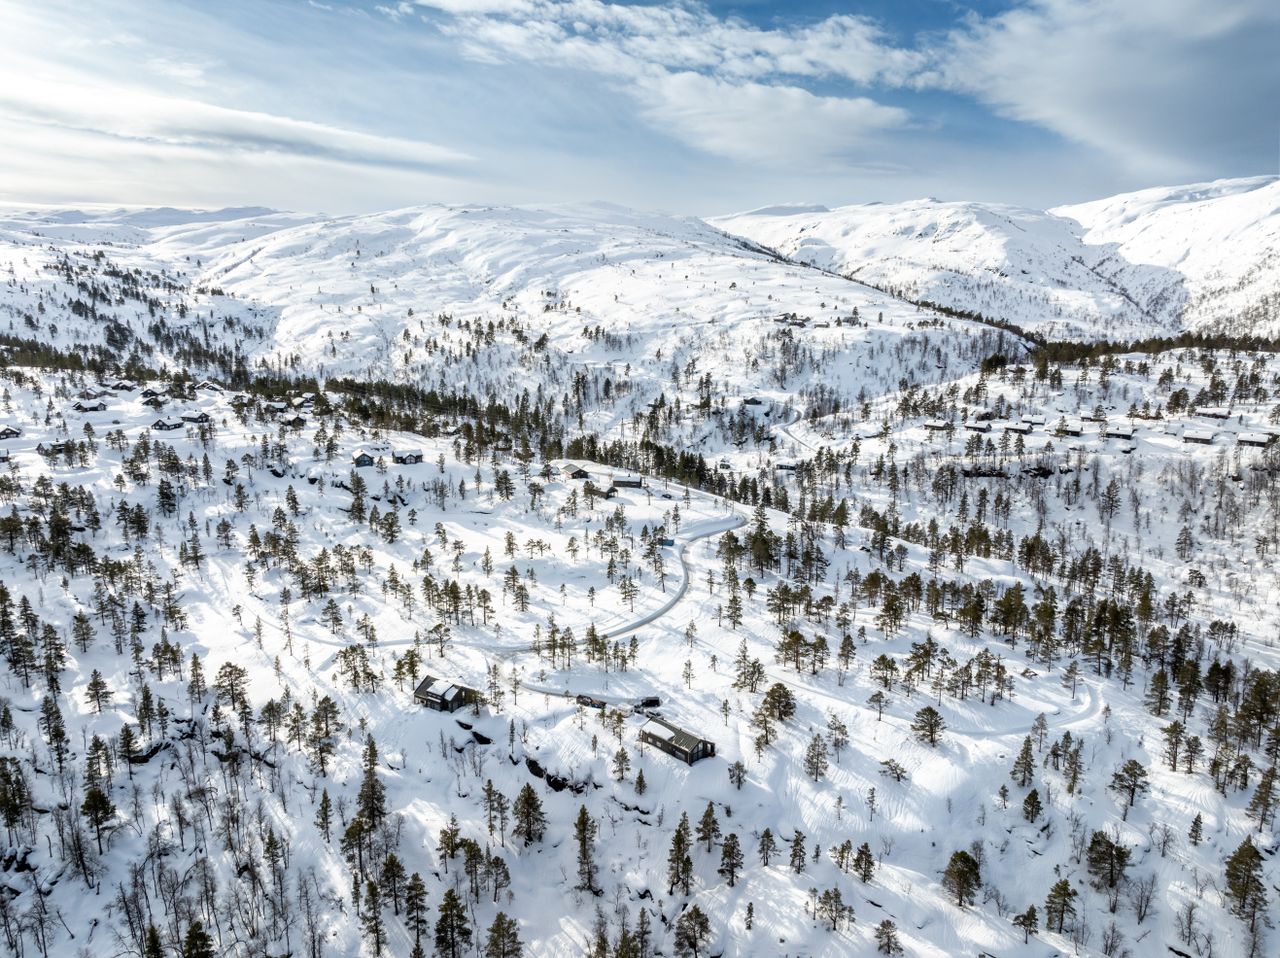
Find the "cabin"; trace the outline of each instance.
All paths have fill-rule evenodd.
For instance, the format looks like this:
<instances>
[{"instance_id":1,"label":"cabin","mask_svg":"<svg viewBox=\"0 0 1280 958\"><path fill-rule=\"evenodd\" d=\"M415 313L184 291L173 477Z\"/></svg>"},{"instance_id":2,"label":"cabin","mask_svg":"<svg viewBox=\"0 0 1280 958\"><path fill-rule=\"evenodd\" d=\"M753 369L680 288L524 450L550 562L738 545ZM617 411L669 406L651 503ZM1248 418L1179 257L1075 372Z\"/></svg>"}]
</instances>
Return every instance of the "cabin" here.
<instances>
[{"instance_id":1,"label":"cabin","mask_svg":"<svg viewBox=\"0 0 1280 958\"><path fill-rule=\"evenodd\" d=\"M1079 437L1083 435L1083 427L1082 423L1075 421L1062 420L1056 428L1057 435Z\"/></svg>"},{"instance_id":2,"label":"cabin","mask_svg":"<svg viewBox=\"0 0 1280 958\"><path fill-rule=\"evenodd\" d=\"M1182 438L1185 445L1187 443L1208 445L1213 443L1215 433L1211 430L1187 428L1183 431Z\"/></svg>"},{"instance_id":3,"label":"cabin","mask_svg":"<svg viewBox=\"0 0 1280 958\"><path fill-rule=\"evenodd\" d=\"M73 409L79 412L101 412L107 410L107 405L103 400L89 401L80 400L73 405Z\"/></svg>"},{"instance_id":4,"label":"cabin","mask_svg":"<svg viewBox=\"0 0 1280 958\"><path fill-rule=\"evenodd\" d=\"M119 379L111 384L111 388L114 390L130 392L137 388L133 382L126 379Z\"/></svg>"},{"instance_id":5,"label":"cabin","mask_svg":"<svg viewBox=\"0 0 1280 958\"><path fill-rule=\"evenodd\" d=\"M191 413L186 413L181 416L182 420L187 423L198 424L200 425L212 423L212 417L207 413L202 411Z\"/></svg>"},{"instance_id":6,"label":"cabin","mask_svg":"<svg viewBox=\"0 0 1280 958\"><path fill-rule=\"evenodd\" d=\"M1044 426L1047 421L1045 416L1041 415L1024 415L1021 421L1032 426Z\"/></svg>"},{"instance_id":7,"label":"cabin","mask_svg":"<svg viewBox=\"0 0 1280 958\"><path fill-rule=\"evenodd\" d=\"M276 401L271 401L263 404L263 410L269 414L276 415L282 414L288 411L290 407L287 403Z\"/></svg>"},{"instance_id":8,"label":"cabin","mask_svg":"<svg viewBox=\"0 0 1280 958\"><path fill-rule=\"evenodd\" d=\"M221 386L215 382L208 380L203 380L197 384L196 389L201 390L219 392L223 391Z\"/></svg>"},{"instance_id":9,"label":"cabin","mask_svg":"<svg viewBox=\"0 0 1280 958\"><path fill-rule=\"evenodd\" d=\"M743 401L743 405L750 406L758 406L762 404L762 400L756 397L749 397Z\"/></svg>"},{"instance_id":10,"label":"cabin","mask_svg":"<svg viewBox=\"0 0 1280 958\"><path fill-rule=\"evenodd\" d=\"M659 539L659 545L663 547L670 547L674 546L674 539L668 537L664 537Z\"/></svg>"},{"instance_id":11,"label":"cabin","mask_svg":"<svg viewBox=\"0 0 1280 958\"><path fill-rule=\"evenodd\" d=\"M1256 432L1243 432L1237 435L1237 441L1238 445L1260 448L1264 448L1270 445L1277 437L1271 434Z\"/></svg>"},{"instance_id":12,"label":"cabin","mask_svg":"<svg viewBox=\"0 0 1280 958\"><path fill-rule=\"evenodd\" d=\"M170 431L183 428L183 424L181 420L170 419L162 417L152 423L152 428L157 430L166 431Z\"/></svg>"},{"instance_id":13,"label":"cabin","mask_svg":"<svg viewBox=\"0 0 1280 958\"><path fill-rule=\"evenodd\" d=\"M353 455L352 460L354 468L365 468L373 466L375 462L374 457L364 450L360 450Z\"/></svg>"},{"instance_id":14,"label":"cabin","mask_svg":"<svg viewBox=\"0 0 1280 958\"><path fill-rule=\"evenodd\" d=\"M1225 420L1231 418L1231 411L1224 407L1203 407L1197 410L1198 415L1218 420Z\"/></svg>"},{"instance_id":15,"label":"cabin","mask_svg":"<svg viewBox=\"0 0 1280 958\"><path fill-rule=\"evenodd\" d=\"M1110 438L1126 440L1130 440L1134 437L1136 430L1134 426L1123 425L1118 424L1104 427L1103 434L1105 438Z\"/></svg>"},{"instance_id":16,"label":"cabin","mask_svg":"<svg viewBox=\"0 0 1280 958\"><path fill-rule=\"evenodd\" d=\"M642 477L618 477L613 480L614 487L621 489L625 488L630 489L640 489L644 488L644 481Z\"/></svg>"},{"instance_id":17,"label":"cabin","mask_svg":"<svg viewBox=\"0 0 1280 958\"><path fill-rule=\"evenodd\" d=\"M797 470L796 464L790 463L777 463L774 468L779 471L795 473Z\"/></svg>"},{"instance_id":18,"label":"cabin","mask_svg":"<svg viewBox=\"0 0 1280 958\"><path fill-rule=\"evenodd\" d=\"M950 424L946 420L928 420L923 423L924 428L928 431L933 432L940 432L945 431L950 428Z\"/></svg>"},{"instance_id":19,"label":"cabin","mask_svg":"<svg viewBox=\"0 0 1280 958\"><path fill-rule=\"evenodd\" d=\"M721 459L718 464L718 469L722 471L729 471L732 467L730 461L726 459Z\"/></svg>"},{"instance_id":20,"label":"cabin","mask_svg":"<svg viewBox=\"0 0 1280 958\"><path fill-rule=\"evenodd\" d=\"M81 400L90 401L106 398L112 395L109 391L101 390L86 389L77 394L77 398Z\"/></svg>"},{"instance_id":21,"label":"cabin","mask_svg":"<svg viewBox=\"0 0 1280 958\"><path fill-rule=\"evenodd\" d=\"M586 480L590 478L590 473L582 464L570 461L564 463L559 466L560 473L568 479L573 480Z\"/></svg>"},{"instance_id":22,"label":"cabin","mask_svg":"<svg viewBox=\"0 0 1280 958\"><path fill-rule=\"evenodd\" d=\"M11 459L11 455L8 449L0 451L0 463L8 463Z\"/></svg>"},{"instance_id":23,"label":"cabin","mask_svg":"<svg viewBox=\"0 0 1280 958\"><path fill-rule=\"evenodd\" d=\"M18 437L22 435L21 430L11 426L7 425L0 427L0 440L6 440Z\"/></svg>"},{"instance_id":24,"label":"cabin","mask_svg":"<svg viewBox=\"0 0 1280 958\"><path fill-rule=\"evenodd\" d=\"M161 396L155 396L142 400L142 405L155 409L160 409L165 405L167 400Z\"/></svg>"},{"instance_id":25,"label":"cabin","mask_svg":"<svg viewBox=\"0 0 1280 958\"><path fill-rule=\"evenodd\" d=\"M307 421L303 416L295 415L282 419L281 424L290 428L300 429L305 427Z\"/></svg>"},{"instance_id":26,"label":"cabin","mask_svg":"<svg viewBox=\"0 0 1280 958\"><path fill-rule=\"evenodd\" d=\"M229 403L234 407L239 407L247 405L252 401L249 396L243 393L236 393L229 399Z\"/></svg>"},{"instance_id":27,"label":"cabin","mask_svg":"<svg viewBox=\"0 0 1280 958\"><path fill-rule=\"evenodd\" d=\"M602 492L605 498L610 500L616 498L618 494L618 490L615 485L611 485Z\"/></svg>"},{"instance_id":28,"label":"cabin","mask_svg":"<svg viewBox=\"0 0 1280 958\"><path fill-rule=\"evenodd\" d=\"M965 424L964 428L971 432L986 434L991 431L991 424L986 421L970 421Z\"/></svg>"},{"instance_id":29,"label":"cabin","mask_svg":"<svg viewBox=\"0 0 1280 958\"><path fill-rule=\"evenodd\" d=\"M41 455L48 457L52 457L66 454L71 450L72 446L70 442L66 441L57 441L46 444L42 442L37 445L37 452Z\"/></svg>"},{"instance_id":30,"label":"cabin","mask_svg":"<svg viewBox=\"0 0 1280 958\"><path fill-rule=\"evenodd\" d=\"M166 393L162 390L157 390L153 388L144 389L139 395L142 399L153 399L163 397Z\"/></svg>"},{"instance_id":31,"label":"cabin","mask_svg":"<svg viewBox=\"0 0 1280 958\"><path fill-rule=\"evenodd\" d=\"M414 702L436 711L445 712L453 712L479 699L478 693L474 690L464 686L427 675L422 680L414 691Z\"/></svg>"},{"instance_id":32,"label":"cabin","mask_svg":"<svg viewBox=\"0 0 1280 958\"><path fill-rule=\"evenodd\" d=\"M1029 435L1033 430L1032 424L1025 422L1008 422L1003 425L1003 431L1007 433L1011 432L1023 435Z\"/></svg>"},{"instance_id":33,"label":"cabin","mask_svg":"<svg viewBox=\"0 0 1280 958\"><path fill-rule=\"evenodd\" d=\"M416 464L422 463L424 457L422 451L418 449L409 449L393 452L393 461L397 464L403 465Z\"/></svg>"},{"instance_id":34,"label":"cabin","mask_svg":"<svg viewBox=\"0 0 1280 958\"><path fill-rule=\"evenodd\" d=\"M639 735L641 741L681 760L690 765L704 758L716 755L716 747L714 743L675 726L659 718L651 718L640 728Z\"/></svg>"}]
</instances>

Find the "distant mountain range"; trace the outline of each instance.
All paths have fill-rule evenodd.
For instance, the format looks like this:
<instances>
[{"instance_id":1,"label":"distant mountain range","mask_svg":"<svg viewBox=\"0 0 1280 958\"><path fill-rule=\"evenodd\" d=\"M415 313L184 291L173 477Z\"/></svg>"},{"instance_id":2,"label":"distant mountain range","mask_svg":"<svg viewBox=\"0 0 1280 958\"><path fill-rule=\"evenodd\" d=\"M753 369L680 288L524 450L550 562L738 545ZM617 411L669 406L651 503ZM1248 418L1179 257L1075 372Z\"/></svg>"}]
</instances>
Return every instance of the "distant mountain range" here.
<instances>
[{"instance_id":1,"label":"distant mountain range","mask_svg":"<svg viewBox=\"0 0 1280 958\"><path fill-rule=\"evenodd\" d=\"M1126 338L1210 329L1241 333L1280 334L1280 177L1262 177L1147 190L1047 211L993 204L923 200L894 204L875 203L837 208L776 206L710 220L716 226L759 243L787 257L884 289L904 298L1002 320L1058 338Z\"/></svg>"}]
</instances>

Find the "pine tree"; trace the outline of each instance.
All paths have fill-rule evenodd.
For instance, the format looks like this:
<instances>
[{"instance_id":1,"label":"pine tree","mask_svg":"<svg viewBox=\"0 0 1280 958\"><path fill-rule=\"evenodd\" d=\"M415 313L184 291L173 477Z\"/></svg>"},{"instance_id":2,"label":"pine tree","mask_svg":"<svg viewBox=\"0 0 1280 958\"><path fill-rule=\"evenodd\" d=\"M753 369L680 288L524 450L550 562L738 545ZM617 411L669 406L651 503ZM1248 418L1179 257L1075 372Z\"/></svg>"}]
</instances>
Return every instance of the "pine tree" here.
<instances>
[{"instance_id":1,"label":"pine tree","mask_svg":"<svg viewBox=\"0 0 1280 958\"><path fill-rule=\"evenodd\" d=\"M99 855L103 853L102 840L103 827L116 814L116 808L105 793L95 785L87 789L81 808L82 813L94 829L96 837Z\"/></svg>"},{"instance_id":2,"label":"pine tree","mask_svg":"<svg viewBox=\"0 0 1280 958\"><path fill-rule=\"evenodd\" d=\"M1280 797L1276 783L1277 770L1275 766L1269 766L1262 774L1247 809L1249 815L1257 820L1259 834L1263 831L1274 816L1277 801Z\"/></svg>"},{"instance_id":3,"label":"pine tree","mask_svg":"<svg viewBox=\"0 0 1280 958\"><path fill-rule=\"evenodd\" d=\"M647 789L647 783L644 776L643 769L640 769L637 773L634 785L637 795L643 795Z\"/></svg>"},{"instance_id":4,"label":"pine tree","mask_svg":"<svg viewBox=\"0 0 1280 958\"><path fill-rule=\"evenodd\" d=\"M853 872L865 883L869 883L873 876L876 864L875 860L868 843L864 842L858 848L853 859Z\"/></svg>"},{"instance_id":5,"label":"pine tree","mask_svg":"<svg viewBox=\"0 0 1280 958\"><path fill-rule=\"evenodd\" d=\"M1037 933L1038 929L1038 922L1037 909L1033 903L1022 913L1015 916L1012 920L1012 924L1024 932L1024 944L1028 942L1031 934Z\"/></svg>"},{"instance_id":6,"label":"pine tree","mask_svg":"<svg viewBox=\"0 0 1280 958\"><path fill-rule=\"evenodd\" d=\"M332 820L332 804L327 789L323 789L315 820L316 826L323 836L326 843L330 843Z\"/></svg>"},{"instance_id":7,"label":"pine tree","mask_svg":"<svg viewBox=\"0 0 1280 958\"><path fill-rule=\"evenodd\" d=\"M925 706L917 712L911 728L919 740L935 748L939 739L946 726L941 714L931 706Z\"/></svg>"},{"instance_id":8,"label":"pine tree","mask_svg":"<svg viewBox=\"0 0 1280 958\"><path fill-rule=\"evenodd\" d=\"M394 852L389 852L383 865L380 885L384 899L392 905L394 915L399 916L401 902L404 894L406 870Z\"/></svg>"},{"instance_id":9,"label":"pine tree","mask_svg":"<svg viewBox=\"0 0 1280 958\"><path fill-rule=\"evenodd\" d=\"M165 958L165 951L158 930L154 924L149 924L147 928L144 944L143 953L143 958Z\"/></svg>"},{"instance_id":10,"label":"pine tree","mask_svg":"<svg viewBox=\"0 0 1280 958\"><path fill-rule=\"evenodd\" d=\"M1038 818L1042 812L1042 804L1037 789L1031 789L1025 798L1022 807L1022 812L1025 820L1030 823L1034 823Z\"/></svg>"},{"instance_id":11,"label":"pine tree","mask_svg":"<svg viewBox=\"0 0 1280 958\"><path fill-rule=\"evenodd\" d=\"M541 802L531 785L526 782L518 794L512 809L515 822L512 836L522 839L525 846L542 840L546 826L546 819Z\"/></svg>"},{"instance_id":12,"label":"pine tree","mask_svg":"<svg viewBox=\"0 0 1280 958\"><path fill-rule=\"evenodd\" d=\"M718 871L721 876L725 877L730 887L735 886L738 873L744 865L744 857L738 837L735 833L730 832L724 839L722 846L721 862Z\"/></svg>"},{"instance_id":13,"label":"pine tree","mask_svg":"<svg viewBox=\"0 0 1280 958\"><path fill-rule=\"evenodd\" d=\"M691 831L687 813L683 813L673 835L668 857L668 895L673 894L676 887L680 887L685 895L689 894L692 875L692 861L690 853L692 845Z\"/></svg>"},{"instance_id":14,"label":"pine tree","mask_svg":"<svg viewBox=\"0 0 1280 958\"><path fill-rule=\"evenodd\" d=\"M113 694L109 688L104 678L99 670L93 669L86 690L85 695L87 703L94 707L97 713L101 714L104 705L109 704Z\"/></svg>"},{"instance_id":15,"label":"pine tree","mask_svg":"<svg viewBox=\"0 0 1280 958\"><path fill-rule=\"evenodd\" d=\"M1197 813L1192 822L1188 834L1188 839L1193 846L1198 846L1203 839L1203 821L1201 813Z\"/></svg>"},{"instance_id":16,"label":"pine tree","mask_svg":"<svg viewBox=\"0 0 1280 958\"><path fill-rule=\"evenodd\" d=\"M1235 914L1248 923L1251 931L1255 929L1258 917L1265 914L1267 899L1266 887L1263 880L1263 858L1250 837L1246 838L1225 863L1225 878L1228 896Z\"/></svg>"},{"instance_id":17,"label":"pine tree","mask_svg":"<svg viewBox=\"0 0 1280 958\"><path fill-rule=\"evenodd\" d=\"M807 747L804 759L804 767L806 774L816 782L824 776L829 766L827 745L820 733L815 733Z\"/></svg>"},{"instance_id":18,"label":"pine tree","mask_svg":"<svg viewBox=\"0 0 1280 958\"><path fill-rule=\"evenodd\" d=\"M1134 759L1129 759L1122 764L1113 775L1109 787L1123 798L1126 802L1121 820L1127 820L1127 810L1133 806L1138 795L1146 792L1148 788L1147 784L1148 774L1144 766L1138 761Z\"/></svg>"},{"instance_id":19,"label":"pine tree","mask_svg":"<svg viewBox=\"0 0 1280 958\"><path fill-rule=\"evenodd\" d=\"M892 921L886 918L877 925L875 933L878 953L889 956L899 956L903 954L903 948L898 938L896 924Z\"/></svg>"},{"instance_id":20,"label":"pine tree","mask_svg":"<svg viewBox=\"0 0 1280 958\"><path fill-rule=\"evenodd\" d=\"M487 932L484 954L485 958L521 958L524 949L518 935L517 923L500 910L495 917Z\"/></svg>"},{"instance_id":21,"label":"pine tree","mask_svg":"<svg viewBox=\"0 0 1280 958\"><path fill-rule=\"evenodd\" d=\"M961 907L973 903L975 893L981 885L980 867L976 859L966 851L961 850L953 853L943 873L942 885L955 899L957 905Z\"/></svg>"},{"instance_id":22,"label":"pine tree","mask_svg":"<svg viewBox=\"0 0 1280 958\"><path fill-rule=\"evenodd\" d=\"M374 955L379 957L385 940L385 929L382 922L381 905L381 897L377 884L371 880L366 883L364 908L361 913L361 922L365 936Z\"/></svg>"},{"instance_id":23,"label":"pine tree","mask_svg":"<svg viewBox=\"0 0 1280 958\"><path fill-rule=\"evenodd\" d=\"M580 808L574 824L574 834L577 852L579 883L577 887L595 894L597 892L595 880L596 876L596 866L594 858L594 843L598 827L584 806Z\"/></svg>"},{"instance_id":24,"label":"pine tree","mask_svg":"<svg viewBox=\"0 0 1280 958\"><path fill-rule=\"evenodd\" d=\"M382 823L386 814L385 789L377 776L378 750L371 734L367 736L362 758L362 781L357 796L357 814L364 819L370 829L374 830Z\"/></svg>"},{"instance_id":25,"label":"pine tree","mask_svg":"<svg viewBox=\"0 0 1280 958\"><path fill-rule=\"evenodd\" d=\"M1055 882L1048 893L1045 903L1045 912L1047 925L1059 934L1063 932L1067 919L1075 917L1076 911L1073 901L1079 894L1064 877Z\"/></svg>"},{"instance_id":26,"label":"pine tree","mask_svg":"<svg viewBox=\"0 0 1280 958\"><path fill-rule=\"evenodd\" d=\"M684 958L699 958L702 947L710 936L710 923L707 917L696 904L692 905L676 920L674 942L676 953Z\"/></svg>"},{"instance_id":27,"label":"pine tree","mask_svg":"<svg viewBox=\"0 0 1280 958\"><path fill-rule=\"evenodd\" d=\"M182 958L216 958L216 953L212 939L199 921L193 921L189 927L182 946Z\"/></svg>"},{"instance_id":28,"label":"pine tree","mask_svg":"<svg viewBox=\"0 0 1280 958\"><path fill-rule=\"evenodd\" d=\"M450 888L445 891L439 909L439 914L435 926L435 947L438 958L461 958L472 940L472 931L467 918L466 908L454 889Z\"/></svg>"},{"instance_id":29,"label":"pine tree","mask_svg":"<svg viewBox=\"0 0 1280 958\"><path fill-rule=\"evenodd\" d=\"M771 829L766 827L763 831L759 840L758 847L758 851L761 861L763 867L768 867L771 859L777 852L777 846Z\"/></svg>"},{"instance_id":30,"label":"pine tree","mask_svg":"<svg viewBox=\"0 0 1280 958\"><path fill-rule=\"evenodd\" d=\"M695 832L698 842L705 844L707 853L711 851L713 843L722 833L716 816L713 802L709 800Z\"/></svg>"},{"instance_id":31,"label":"pine tree","mask_svg":"<svg viewBox=\"0 0 1280 958\"><path fill-rule=\"evenodd\" d=\"M1034 777L1035 764L1032 749L1032 740L1030 736L1026 736L1011 771L1011 776L1018 786L1024 788L1028 786Z\"/></svg>"},{"instance_id":32,"label":"pine tree","mask_svg":"<svg viewBox=\"0 0 1280 958\"><path fill-rule=\"evenodd\" d=\"M807 854L804 834L797 829L793 837L790 848L790 867L794 873L799 874L804 871L807 861Z\"/></svg>"},{"instance_id":33,"label":"pine tree","mask_svg":"<svg viewBox=\"0 0 1280 958\"><path fill-rule=\"evenodd\" d=\"M1131 849L1120 843L1113 837L1102 831L1094 831L1087 849L1087 869L1098 887L1114 888L1122 882L1131 857Z\"/></svg>"},{"instance_id":34,"label":"pine tree","mask_svg":"<svg viewBox=\"0 0 1280 958\"><path fill-rule=\"evenodd\" d=\"M419 873L415 872L409 877L405 887L405 929L414 936L415 944L420 943L422 935L429 929L427 898L425 883Z\"/></svg>"}]
</instances>

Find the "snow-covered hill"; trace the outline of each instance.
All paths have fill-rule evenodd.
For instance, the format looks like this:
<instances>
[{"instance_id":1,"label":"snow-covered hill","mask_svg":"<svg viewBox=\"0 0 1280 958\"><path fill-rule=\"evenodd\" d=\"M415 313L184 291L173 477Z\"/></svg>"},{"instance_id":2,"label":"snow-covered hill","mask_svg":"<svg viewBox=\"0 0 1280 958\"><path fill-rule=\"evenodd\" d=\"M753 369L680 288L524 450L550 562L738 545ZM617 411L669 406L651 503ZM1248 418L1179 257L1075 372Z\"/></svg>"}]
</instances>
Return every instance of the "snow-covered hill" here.
<instances>
[{"instance_id":1,"label":"snow-covered hill","mask_svg":"<svg viewBox=\"0 0 1280 958\"><path fill-rule=\"evenodd\" d=\"M718 226L761 243L789 257L893 291L905 297L1002 320L1060 338L1123 338L1211 328L1272 334L1280 327L1280 253L1280 179L1264 177L1128 194L1101 201L1046 211L990 204L925 200L896 204L867 204L836 209L775 207L712 220Z\"/></svg>"}]
</instances>

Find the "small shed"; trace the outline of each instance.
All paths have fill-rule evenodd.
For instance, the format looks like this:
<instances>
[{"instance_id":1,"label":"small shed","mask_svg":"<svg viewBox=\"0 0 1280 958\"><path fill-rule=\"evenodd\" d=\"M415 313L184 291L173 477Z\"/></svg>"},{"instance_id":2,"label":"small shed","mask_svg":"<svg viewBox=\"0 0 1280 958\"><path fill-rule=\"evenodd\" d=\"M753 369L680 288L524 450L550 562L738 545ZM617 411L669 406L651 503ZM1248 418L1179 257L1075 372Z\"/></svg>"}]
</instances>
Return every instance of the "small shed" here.
<instances>
[{"instance_id":1,"label":"small shed","mask_svg":"<svg viewBox=\"0 0 1280 958\"><path fill-rule=\"evenodd\" d=\"M352 460L354 468L365 468L373 466L375 462L374 457L366 451L360 450L353 455Z\"/></svg>"},{"instance_id":2,"label":"small shed","mask_svg":"<svg viewBox=\"0 0 1280 958\"><path fill-rule=\"evenodd\" d=\"M413 695L415 702L433 710L443 712L453 712L477 700L479 695L473 689L428 675L421 680Z\"/></svg>"},{"instance_id":3,"label":"small shed","mask_svg":"<svg viewBox=\"0 0 1280 958\"><path fill-rule=\"evenodd\" d=\"M393 452L393 461L397 464L405 465L410 464L420 464L423 460L423 452L419 449L408 449Z\"/></svg>"},{"instance_id":4,"label":"small shed","mask_svg":"<svg viewBox=\"0 0 1280 958\"><path fill-rule=\"evenodd\" d=\"M615 485L611 485L602 492L603 496L607 499L612 499L616 498L618 494L618 490Z\"/></svg>"},{"instance_id":5,"label":"small shed","mask_svg":"<svg viewBox=\"0 0 1280 958\"><path fill-rule=\"evenodd\" d=\"M183 428L183 422L180 420L176 420L163 417L152 423L152 428L163 431L170 431Z\"/></svg>"},{"instance_id":6,"label":"small shed","mask_svg":"<svg viewBox=\"0 0 1280 958\"><path fill-rule=\"evenodd\" d=\"M639 735L642 742L653 746L691 765L704 758L716 755L716 747L714 743L673 725L660 718L651 718L640 728Z\"/></svg>"},{"instance_id":7,"label":"small shed","mask_svg":"<svg viewBox=\"0 0 1280 958\"><path fill-rule=\"evenodd\" d=\"M1188 428L1183 431L1182 438L1184 443L1201 444L1207 445L1213 443L1215 433L1211 430Z\"/></svg>"}]
</instances>

